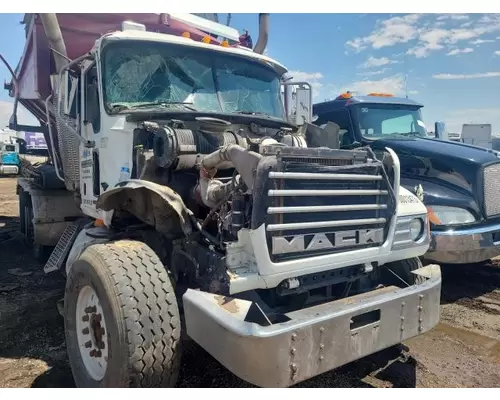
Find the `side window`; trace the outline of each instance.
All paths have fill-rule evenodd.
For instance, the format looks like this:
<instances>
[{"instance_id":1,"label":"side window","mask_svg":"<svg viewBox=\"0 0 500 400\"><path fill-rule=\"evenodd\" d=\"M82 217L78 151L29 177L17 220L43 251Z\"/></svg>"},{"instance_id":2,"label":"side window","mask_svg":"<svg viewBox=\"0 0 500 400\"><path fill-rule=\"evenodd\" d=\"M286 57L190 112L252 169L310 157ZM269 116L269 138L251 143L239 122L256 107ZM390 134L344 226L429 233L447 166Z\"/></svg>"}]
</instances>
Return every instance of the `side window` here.
<instances>
[{"instance_id":1,"label":"side window","mask_svg":"<svg viewBox=\"0 0 500 400\"><path fill-rule=\"evenodd\" d=\"M407 114L396 118L389 119L382 121L382 132L385 134L410 132L414 131L414 122L412 114Z\"/></svg>"},{"instance_id":2,"label":"side window","mask_svg":"<svg viewBox=\"0 0 500 400\"><path fill-rule=\"evenodd\" d=\"M349 114L346 110L338 110L333 112L332 111L330 121L334 122L339 126L341 130L344 130L350 133L351 133L352 129L351 122Z\"/></svg>"},{"instance_id":3,"label":"side window","mask_svg":"<svg viewBox=\"0 0 500 400\"><path fill-rule=\"evenodd\" d=\"M321 125L325 124L329 122L333 122L340 126L341 131L345 131L350 132L352 131L352 126L349 114L347 111L342 109L343 110L336 110L324 113L319 115L316 124Z\"/></svg>"},{"instance_id":4,"label":"side window","mask_svg":"<svg viewBox=\"0 0 500 400\"><path fill-rule=\"evenodd\" d=\"M97 70L96 66L92 66L88 71L85 77L85 114L84 123L91 123L95 134L100 132L101 117L100 112L99 94L98 83Z\"/></svg>"},{"instance_id":5,"label":"side window","mask_svg":"<svg viewBox=\"0 0 500 400\"><path fill-rule=\"evenodd\" d=\"M353 128L348 110L340 109L331 112L324 116L324 123L327 123L329 121L336 123L340 128L340 142L341 146L347 146L355 142Z\"/></svg>"},{"instance_id":6,"label":"side window","mask_svg":"<svg viewBox=\"0 0 500 400\"><path fill-rule=\"evenodd\" d=\"M68 75L67 88L66 95L67 97L64 104L65 108L65 113L71 117L75 119L81 114L81 96L80 77L75 73L71 71L68 71Z\"/></svg>"}]
</instances>

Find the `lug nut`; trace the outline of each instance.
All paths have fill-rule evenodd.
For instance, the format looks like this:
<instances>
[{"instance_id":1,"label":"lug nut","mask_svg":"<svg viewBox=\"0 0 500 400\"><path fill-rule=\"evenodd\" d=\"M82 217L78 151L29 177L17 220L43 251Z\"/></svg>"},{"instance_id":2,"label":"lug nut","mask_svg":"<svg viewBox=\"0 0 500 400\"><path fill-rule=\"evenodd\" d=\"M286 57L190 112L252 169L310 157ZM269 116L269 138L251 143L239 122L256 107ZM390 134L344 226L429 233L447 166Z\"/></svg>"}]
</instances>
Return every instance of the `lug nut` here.
<instances>
[{"instance_id":1,"label":"lug nut","mask_svg":"<svg viewBox=\"0 0 500 400\"><path fill-rule=\"evenodd\" d=\"M87 327L83 329L82 332L82 333L86 335L87 334L89 334L89 327L88 329Z\"/></svg>"},{"instance_id":2,"label":"lug nut","mask_svg":"<svg viewBox=\"0 0 500 400\"><path fill-rule=\"evenodd\" d=\"M96 311L96 307L94 306L88 306L90 307L86 307L84 311L87 313L95 313Z\"/></svg>"},{"instance_id":3,"label":"lug nut","mask_svg":"<svg viewBox=\"0 0 500 400\"><path fill-rule=\"evenodd\" d=\"M87 341L85 344L86 349L87 348L91 348L92 347L92 343L91 341Z\"/></svg>"},{"instance_id":4,"label":"lug nut","mask_svg":"<svg viewBox=\"0 0 500 400\"><path fill-rule=\"evenodd\" d=\"M89 321L89 316L87 315L85 315L82 317L82 321L87 322Z\"/></svg>"},{"instance_id":5,"label":"lug nut","mask_svg":"<svg viewBox=\"0 0 500 400\"><path fill-rule=\"evenodd\" d=\"M105 347L105 343L102 341L101 341L98 346L100 350L101 349L104 349Z\"/></svg>"}]
</instances>

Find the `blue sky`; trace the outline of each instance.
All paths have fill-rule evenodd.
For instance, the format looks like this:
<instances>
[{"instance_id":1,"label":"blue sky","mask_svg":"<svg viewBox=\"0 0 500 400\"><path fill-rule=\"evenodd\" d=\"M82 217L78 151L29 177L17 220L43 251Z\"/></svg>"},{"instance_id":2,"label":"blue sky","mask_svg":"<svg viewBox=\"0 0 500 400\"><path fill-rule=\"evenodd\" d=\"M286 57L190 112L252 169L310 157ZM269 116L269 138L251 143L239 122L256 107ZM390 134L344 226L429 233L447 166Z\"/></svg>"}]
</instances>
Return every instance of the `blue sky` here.
<instances>
[{"instance_id":1,"label":"blue sky","mask_svg":"<svg viewBox=\"0 0 500 400\"><path fill-rule=\"evenodd\" d=\"M349 90L362 94L374 91L381 91L405 96L404 75L408 75L407 84L409 97L424 103L424 120L432 131L434 120L445 120L450 131L459 131L463 122L491 123L495 133L500 133L500 14L271 14L271 29L267 54L283 63L296 79L308 81L313 84L316 101L333 98L342 91ZM23 14L0 14L0 52L15 66L23 50L24 42L24 30L19 23ZM247 28L255 41L258 35L258 14L232 14L231 25L240 30ZM7 123L11 105L6 91L0 90L0 128ZM0 78L9 79L8 71L0 65ZM27 112L20 116L20 122L29 119ZM219 14L222 21L226 20L226 14Z\"/></svg>"}]
</instances>

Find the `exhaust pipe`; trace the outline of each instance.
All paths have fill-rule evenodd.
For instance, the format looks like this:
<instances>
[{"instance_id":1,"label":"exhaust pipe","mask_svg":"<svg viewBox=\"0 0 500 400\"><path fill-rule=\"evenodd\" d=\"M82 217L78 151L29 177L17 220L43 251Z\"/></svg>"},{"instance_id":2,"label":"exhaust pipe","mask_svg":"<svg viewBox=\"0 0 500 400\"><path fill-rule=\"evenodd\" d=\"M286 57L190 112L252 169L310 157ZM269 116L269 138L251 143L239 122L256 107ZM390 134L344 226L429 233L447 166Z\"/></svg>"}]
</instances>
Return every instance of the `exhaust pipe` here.
<instances>
[{"instance_id":1,"label":"exhaust pipe","mask_svg":"<svg viewBox=\"0 0 500 400\"><path fill-rule=\"evenodd\" d=\"M56 15L55 13L40 13L39 16L42 21L43 27L50 46L54 51L53 51L56 69L58 74L64 66L68 63L67 51Z\"/></svg>"},{"instance_id":2,"label":"exhaust pipe","mask_svg":"<svg viewBox=\"0 0 500 400\"><path fill-rule=\"evenodd\" d=\"M269 34L269 13L259 13L259 36L256 44L253 50L255 53L262 54L267 46Z\"/></svg>"}]
</instances>

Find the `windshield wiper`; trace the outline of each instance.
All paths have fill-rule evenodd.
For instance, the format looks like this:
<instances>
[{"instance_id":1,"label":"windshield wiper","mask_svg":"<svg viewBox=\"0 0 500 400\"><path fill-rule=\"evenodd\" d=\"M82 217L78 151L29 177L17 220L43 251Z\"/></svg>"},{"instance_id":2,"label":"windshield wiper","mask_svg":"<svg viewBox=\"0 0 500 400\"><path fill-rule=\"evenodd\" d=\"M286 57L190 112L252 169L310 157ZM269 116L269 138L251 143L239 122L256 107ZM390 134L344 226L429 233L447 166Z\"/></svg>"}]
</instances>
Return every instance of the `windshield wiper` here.
<instances>
[{"instance_id":1,"label":"windshield wiper","mask_svg":"<svg viewBox=\"0 0 500 400\"><path fill-rule=\"evenodd\" d=\"M235 114L252 115L260 116L264 116L270 118L276 118L272 116L271 115L264 112L257 112L245 110L237 110L231 113Z\"/></svg>"},{"instance_id":2,"label":"windshield wiper","mask_svg":"<svg viewBox=\"0 0 500 400\"><path fill-rule=\"evenodd\" d=\"M274 120L279 121L287 121L283 118L277 117L264 112L251 111L245 110L238 110L230 113L232 114L251 115L253 115L259 117L263 117Z\"/></svg>"},{"instance_id":3,"label":"windshield wiper","mask_svg":"<svg viewBox=\"0 0 500 400\"><path fill-rule=\"evenodd\" d=\"M119 112L120 111L137 109L148 108L153 108L158 107L169 108L172 106L180 106L191 111L198 111L194 108L189 106L193 102L180 102L158 101L152 102L144 102L136 104L117 103L110 105L114 112L115 111Z\"/></svg>"},{"instance_id":4,"label":"windshield wiper","mask_svg":"<svg viewBox=\"0 0 500 400\"><path fill-rule=\"evenodd\" d=\"M159 106L168 108L171 106L182 106L192 111L197 111L195 108L188 106L194 104L191 102L180 102L160 101L157 101L153 102L147 102L131 106L131 108L146 108L150 107Z\"/></svg>"},{"instance_id":5,"label":"windshield wiper","mask_svg":"<svg viewBox=\"0 0 500 400\"><path fill-rule=\"evenodd\" d=\"M404 133L399 133L400 135L405 136L417 136L422 137L423 135L419 132L408 132Z\"/></svg>"}]
</instances>

